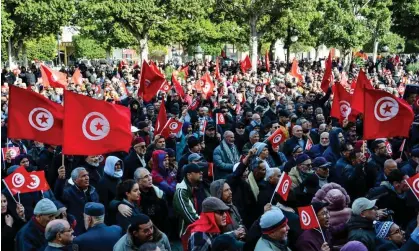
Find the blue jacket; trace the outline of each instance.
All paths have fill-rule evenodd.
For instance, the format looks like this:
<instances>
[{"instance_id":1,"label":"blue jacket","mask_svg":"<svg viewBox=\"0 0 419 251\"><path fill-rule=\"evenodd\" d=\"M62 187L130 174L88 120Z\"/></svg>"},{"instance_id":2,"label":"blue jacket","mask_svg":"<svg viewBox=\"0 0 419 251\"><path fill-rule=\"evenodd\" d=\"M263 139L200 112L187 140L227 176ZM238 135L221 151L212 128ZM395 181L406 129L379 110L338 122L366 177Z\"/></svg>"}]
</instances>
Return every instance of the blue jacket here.
<instances>
[{"instance_id":1,"label":"blue jacket","mask_svg":"<svg viewBox=\"0 0 419 251\"><path fill-rule=\"evenodd\" d=\"M94 226L88 229L87 232L76 237L73 241L73 246L77 246L79 251L112 251L114 246L123 235L125 234L120 226L112 225L114 226L107 226L103 223Z\"/></svg>"},{"instance_id":2,"label":"blue jacket","mask_svg":"<svg viewBox=\"0 0 419 251\"><path fill-rule=\"evenodd\" d=\"M341 157L336 163L335 167L333 168L333 172L334 172L332 176L329 180L329 182L334 182L339 184L342 185L344 184L343 176L343 172L346 166L351 165L345 158Z\"/></svg>"},{"instance_id":3,"label":"blue jacket","mask_svg":"<svg viewBox=\"0 0 419 251\"><path fill-rule=\"evenodd\" d=\"M414 176L416 173L416 166L418 165L413 159L409 159L408 163L404 165L401 169L402 173L409 176L410 177Z\"/></svg>"},{"instance_id":4,"label":"blue jacket","mask_svg":"<svg viewBox=\"0 0 419 251\"><path fill-rule=\"evenodd\" d=\"M307 154L313 159L317 157L321 157L327 148L329 146L323 146L320 144L316 144L308 151L305 153Z\"/></svg>"},{"instance_id":5,"label":"blue jacket","mask_svg":"<svg viewBox=\"0 0 419 251\"><path fill-rule=\"evenodd\" d=\"M371 188L380 186L381 182L386 180L386 178L384 172L384 162L388 159L381 157L378 156L374 153L373 153L367 163L365 170L368 188Z\"/></svg>"},{"instance_id":6,"label":"blue jacket","mask_svg":"<svg viewBox=\"0 0 419 251\"><path fill-rule=\"evenodd\" d=\"M45 250L46 251L70 251L74 250L72 249L72 245L70 245L62 247L53 247L48 245Z\"/></svg>"},{"instance_id":7,"label":"blue jacket","mask_svg":"<svg viewBox=\"0 0 419 251\"><path fill-rule=\"evenodd\" d=\"M47 242L45 238L44 232L41 231L34 221L35 221L35 219L31 219L17 234L16 236L15 251L44 251L47 245Z\"/></svg>"},{"instance_id":8,"label":"blue jacket","mask_svg":"<svg viewBox=\"0 0 419 251\"><path fill-rule=\"evenodd\" d=\"M221 179L225 179L228 175L232 173L233 167L235 163L234 163L228 158L227 153L223 150L222 143L220 143L220 145L216 147L213 153L214 169L214 180ZM235 145L232 147L236 148L238 154L238 152L237 148ZM238 161L240 156L236 156Z\"/></svg>"},{"instance_id":9,"label":"blue jacket","mask_svg":"<svg viewBox=\"0 0 419 251\"><path fill-rule=\"evenodd\" d=\"M325 151L324 150L323 156L327 161L332 163L332 165L335 165L339 158L341 157L340 152L340 145L338 135L343 132L342 129L338 128L333 130L332 130L329 135L329 145Z\"/></svg>"},{"instance_id":10,"label":"blue jacket","mask_svg":"<svg viewBox=\"0 0 419 251\"><path fill-rule=\"evenodd\" d=\"M84 214L84 207L87 202L99 202L99 197L96 190L93 186L89 186L89 187L86 193L81 190L75 185L69 185L64 188L65 183L65 179L57 179L55 189L55 193L61 202L65 204L67 208L67 213L75 216L77 224L74 230L74 235L76 236L80 234L85 232L85 228L83 223L84 219L83 212Z\"/></svg>"}]
</instances>

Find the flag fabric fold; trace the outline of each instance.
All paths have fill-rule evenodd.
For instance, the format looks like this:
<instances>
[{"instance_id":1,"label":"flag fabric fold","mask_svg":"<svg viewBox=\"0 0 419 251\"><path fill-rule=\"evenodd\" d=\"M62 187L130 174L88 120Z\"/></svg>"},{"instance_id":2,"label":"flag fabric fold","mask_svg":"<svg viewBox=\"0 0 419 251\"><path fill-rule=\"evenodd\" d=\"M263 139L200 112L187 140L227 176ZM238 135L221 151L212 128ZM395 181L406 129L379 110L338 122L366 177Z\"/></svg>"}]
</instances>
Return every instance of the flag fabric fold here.
<instances>
[{"instance_id":1,"label":"flag fabric fold","mask_svg":"<svg viewBox=\"0 0 419 251\"><path fill-rule=\"evenodd\" d=\"M325 63L325 71L322 80L321 85L321 89L326 93L331 83L333 83L332 63L332 54L330 50L329 53L329 54L327 59Z\"/></svg>"},{"instance_id":2,"label":"flag fabric fold","mask_svg":"<svg viewBox=\"0 0 419 251\"><path fill-rule=\"evenodd\" d=\"M150 102L152 98L156 96L157 93L160 89L166 80L165 79L163 75L158 71L157 67L152 67L149 65L144 61L143 60L142 69L141 67L140 86L138 92L138 96L144 98L142 99L146 102Z\"/></svg>"}]
</instances>

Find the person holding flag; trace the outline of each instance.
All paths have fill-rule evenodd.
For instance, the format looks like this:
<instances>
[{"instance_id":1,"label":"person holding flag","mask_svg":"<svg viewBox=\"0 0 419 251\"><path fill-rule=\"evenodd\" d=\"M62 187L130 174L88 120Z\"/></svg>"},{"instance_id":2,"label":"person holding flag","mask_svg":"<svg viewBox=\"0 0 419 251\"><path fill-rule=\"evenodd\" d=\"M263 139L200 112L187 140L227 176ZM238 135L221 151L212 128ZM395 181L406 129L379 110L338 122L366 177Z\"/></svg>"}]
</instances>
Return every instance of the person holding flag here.
<instances>
[{"instance_id":1,"label":"person holding flag","mask_svg":"<svg viewBox=\"0 0 419 251\"><path fill-rule=\"evenodd\" d=\"M302 228L305 229L299 237L297 241L296 248L297 251L330 251L332 246L331 239L331 235L328 229L330 225L329 218L330 220L330 215L327 206L330 204L326 202L314 202L306 208L310 209L311 207L315 214L314 217L305 211L301 211L300 216L300 220Z\"/></svg>"}]
</instances>

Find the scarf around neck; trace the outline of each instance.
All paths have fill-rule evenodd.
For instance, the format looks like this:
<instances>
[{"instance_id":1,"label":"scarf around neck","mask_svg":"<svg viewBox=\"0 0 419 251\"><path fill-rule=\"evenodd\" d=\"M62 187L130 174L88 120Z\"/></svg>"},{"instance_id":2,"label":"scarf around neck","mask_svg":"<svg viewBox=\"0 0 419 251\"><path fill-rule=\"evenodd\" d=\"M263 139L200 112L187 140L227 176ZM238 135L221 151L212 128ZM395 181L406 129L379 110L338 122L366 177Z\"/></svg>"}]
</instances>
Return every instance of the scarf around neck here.
<instances>
[{"instance_id":1,"label":"scarf around neck","mask_svg":"<svg viewBox=\"0 0 419 251\"><path fill-rule=\"evenodd\" d=\"M221 147L222 149L226 154L231 163L231 164L235 164L235 163L239 162L239 155L237 150L235 146L234 145L231 147L227 144L225 140L224 139L221 143Z\"/></svg>"}]
</instances>

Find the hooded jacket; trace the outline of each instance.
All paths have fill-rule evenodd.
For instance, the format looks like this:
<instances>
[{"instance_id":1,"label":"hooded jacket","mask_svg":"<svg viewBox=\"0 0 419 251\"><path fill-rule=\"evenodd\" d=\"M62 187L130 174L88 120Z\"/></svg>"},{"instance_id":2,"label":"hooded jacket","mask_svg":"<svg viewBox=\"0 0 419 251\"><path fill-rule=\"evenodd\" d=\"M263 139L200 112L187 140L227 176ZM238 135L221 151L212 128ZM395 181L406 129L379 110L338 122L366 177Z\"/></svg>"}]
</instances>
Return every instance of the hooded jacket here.
<instances>
[{"instance_id":1,"label":"hooded jacket","mask_svg":"<svg viewBox=\"0 0 419 251\"><path fill-rule=\"evenodd\" d=\"M329 145L326 149L323 154L323 156L327 161L332 163L332 166L334 166L340 157L340 144L339 139L338 137L339 133L343 133L343 131L340 127L335 129L331 130L329 134Z\"/></svg>"},{"instance_id":2,"label":"hooded jacket","mask_svg":"<svg viewBox=\"0 0 419 251\"><path fill-rule=\"evenodd\" d=\"M232 223L233 224L229 224L226 228L227 231L231 231L236 229L239 228L240 224L242 223L242 219L236 206L233 205L233 203L230 204L224 203L230 208L229 213L231 217ZM224 185L227 181L224 179L220 179L215 181L211 183L210 190L211 196L218 198L222 201L223 189Z\"/></svg>"},{"instance_id":3,"label":"hooded jacket","mask_svg":"<svg viewBox=\"0 0 419 251\"><path fill-rule=\"evenodd\" d=\"M104 207L108 207L110 201L116 197L116 189L117 185L121 182L123 176L119 177L115 177L115 164L119 161L121 161L121 167L123 171L124 169L124 165L122 161L118 158L113 156L108 156L106 159L104 170L104 174L97 186L97 194L98 192L100 202L106 206Z\"/></svg>"},{"instance_id":4,"label":"hooded jacket","mask_svg":"<svg viewBox=\"0 0 419 251\"><path fill-rule=\"evenodd\" d=\"M152 153L153 166L152 175L153 179L153 183L159 187L160 189L164 191L164 193L170 197L174 194L176 187L176 175L172 173L170 173L170 171L164 167L163 163L165 158L167 154L165 151L161 150L157 150Z\"/></svg>"}]
</instances>

